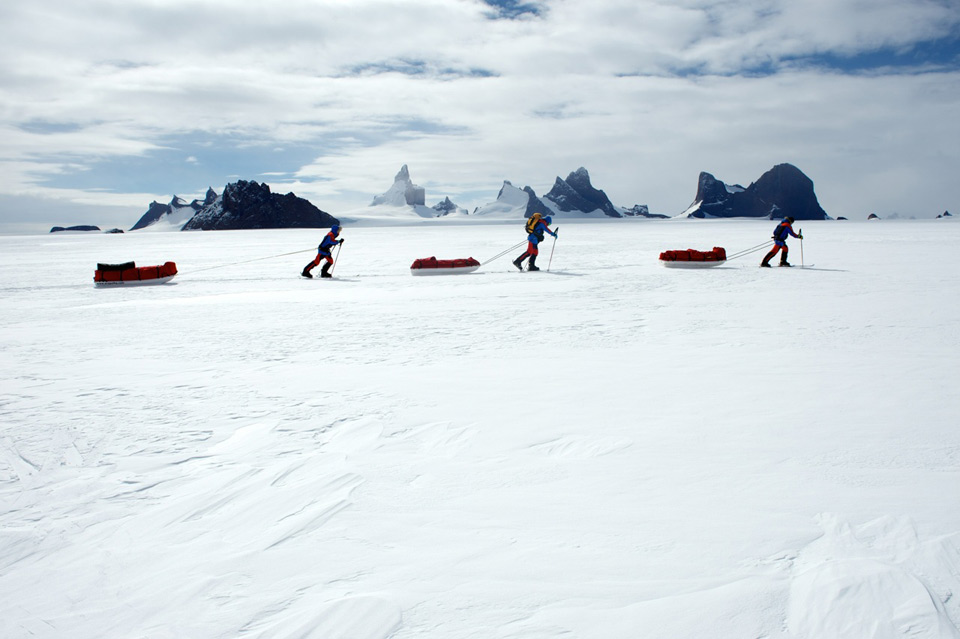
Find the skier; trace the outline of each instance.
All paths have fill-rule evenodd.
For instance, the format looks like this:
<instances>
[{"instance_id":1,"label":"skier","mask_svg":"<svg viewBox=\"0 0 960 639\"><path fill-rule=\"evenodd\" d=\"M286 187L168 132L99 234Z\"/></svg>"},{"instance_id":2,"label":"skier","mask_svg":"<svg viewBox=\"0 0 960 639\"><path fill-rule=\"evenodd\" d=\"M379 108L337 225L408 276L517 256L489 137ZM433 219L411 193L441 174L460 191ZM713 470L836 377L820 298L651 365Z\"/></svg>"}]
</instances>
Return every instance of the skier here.
<instances>
[{"instance_id":1,"label":"skier","mask_svg":"<svg viewBox=\"0 0 960 639\"><path fill-rule=\"evenodd\" d=\"M802 234L798 235L793 231L792 225L796 219L788 216L776 227L772 237L774 240L774 248L762 259L761 267L770 267L769 261L775 256L777 252L782 250L779 266L791 267L791 264L787 263L788 248L786 244L786 240L789 235L803 240Z\"/></svg>"},{"instance_id":2,"label":"skier","mask_svg":"<svg viewBox=\"0 0 960 639\"><path fill-rule=\"evenodd\" d=\"M536 260L538 253L538 245L544 238L544 232L548 233L556 238L558 233L550 230L549 226L552 222L552 218L548 216L541 218L539 213L535 213L527 223L526 228L529 232L528 239L528 249L512 263L521 271L523 270L522 261L529 257L528 271L536 271L540 270L536 265Z\"/></svg>"},{"instance_id":3,"label":"skier","mask_svg":"<svg viewBox=\"0 0 960 639\"><path fill-rule=\"evenodd\" d=\"M332 278L329 269L333 263L333 259L331 254L333 246L344 244L344 239L337 239L341 229L340 224L334 224L318 246L318 254L314 260L306 265L301 274L304 277L309 278L313 277L310 271L319 264L322 260L326 261L321 270L321 278Z\"/></svg>"}]
</instances>

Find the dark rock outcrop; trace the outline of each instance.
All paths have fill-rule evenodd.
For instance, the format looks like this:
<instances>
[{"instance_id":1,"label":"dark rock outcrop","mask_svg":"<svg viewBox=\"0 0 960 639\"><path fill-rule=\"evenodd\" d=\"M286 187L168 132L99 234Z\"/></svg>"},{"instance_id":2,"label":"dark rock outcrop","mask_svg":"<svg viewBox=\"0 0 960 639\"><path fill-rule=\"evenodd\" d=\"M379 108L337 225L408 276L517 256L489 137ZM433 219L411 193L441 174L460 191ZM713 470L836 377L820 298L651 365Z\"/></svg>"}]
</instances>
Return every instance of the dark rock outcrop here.
<instances>
[{"instance_id":1,"label":"dark rock outcrop","mask_svg":"<svg viewBox=\"0 0 960 639\"><path fill-rule=\"evenodd\" d=\"M528 195L528 199L526 209L524 214L524 218L528 218L537 212L538 212L545 216L549 210L531 187L525 186L522 190Z\"/></svg>"},{"instance_id":2,"label":"dark rock outcrop","mask_svg":"<svg viewBox=\"0 0 960 639\"><path fill-rule=\"evenodd\" d=\"M437 217L440 217L459 212L467 213L467 211L458 206L447 197L444 200L436 204L431 208L437 212Z\"/></svg>"},{"instance_id":3,"label":"dark rock outcrop","mask_svg":"<svg viewBox=\"0 0 960 639\"><path fill-rule=\"evenodd\" d=\"M642 217L652 219L666 219L670 216L659 214L653 214L649 212L649 207L646 205L635 204L631 209L622 209L623 217Z\"/></svg>"},{"instance_id":4,"label":"dark rock outcrop","mask_svg":"<svg viewBox=\"0 0 960 639\"><path fill-rule=\"evenodd\" d=\"M687 217L701 218L710 217L744 217L776 219L791 216L798 220L819 220L828 219L826 212L820 207L815 194L812 180L791 164L780 164L775 166L746 188L736 185L727 185L704 171L699 175L697 195Z\"/></svg>"},{"instance_id":5,"label":"dark rock outcrop","mask_svg":"<svg viewBox=\"0 0 960 639\"><path fill-rule=\"evenodd\" d=\"M944 211L943 213L937 216L937 219L952 217L952 214L948 211Z\"/></svg>"},{"instance_id":6,"label":"dark rock outcrop","mask_svg":"<svg viewBox=\"0 0 960 639\"><path fill-rule=\"evenodd\" d=\"M227 185L222 196L203 208L184 225L182 230L225 230L291 228L323 228L339 222L336 218L318 208L306 200L291 193L281 195L272 193L267 184L241 180Z\"/></svg>"},{"instance_id":7,"label":"dark rock outcrop","mask_svg":"<svg viewBox=\"0 0 960 639\"><path fill-rule=\"evenodd\" d=\"M218 196L216 192L211 188L213 187L208 187L208 191L206 192L204 200L202 203L195 199L191 202L190 206L199 210L204 207L208 206L214 203Z\"/></svg>"},{"instance_id":8,"label":"dark rock outcrop","mask_svg":"<svg viewBox=\"0 0 960 639\"><path fill-rule=\"evenodd\" d=\"M595 189L591 184L589 174L585 168L580 167L564 180L558 176L550 192L543 197L551 201L560 210L566 212L576 211L585 213L589 213L599 209L607 216L618 218L622 216L603 191Z\"/></svg>"},{"instance_id":9,"label":"dark rock outcrop","mask_svg":"<svg viewBox=\"0 0 960 639\"><path fill-rule=\"evenodd\" d=\"M881 218L877 215L872 213L866 218L869 220L881 220Z\"/></svg>"},{"instance_id":10,"label":"dark rock outcrop","mask_svg":"<svg viewBox=\"0 0 960 639\"><path fill-rule=\"evenodd\" d=\"M83 232L98 231L102 230L99 227L91 225L77 225L75 226L67 227L55 226L51 228L50 233L53 233L67 231L81 231Z\"/></svg>"}]
</instances>

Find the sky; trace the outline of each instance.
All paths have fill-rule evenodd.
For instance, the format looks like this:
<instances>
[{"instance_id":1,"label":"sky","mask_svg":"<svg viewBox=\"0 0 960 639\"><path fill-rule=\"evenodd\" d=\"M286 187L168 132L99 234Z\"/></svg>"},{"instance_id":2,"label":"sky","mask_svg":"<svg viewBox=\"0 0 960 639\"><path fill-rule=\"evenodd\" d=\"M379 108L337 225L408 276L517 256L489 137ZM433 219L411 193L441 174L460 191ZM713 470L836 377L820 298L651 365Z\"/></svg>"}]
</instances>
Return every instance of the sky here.
<instances>
[{"instance_id":1,"label":"sky","mask_svg":"<svg viewBox=\"0 0 960 639\"><path fill-rule=\"evenodd\" d=\"M955 0L529 0L293 0L275 6L246 0L7 0L0 10L0 233L76 224L130 228L153 200L190 199L239 179L267 182L276 193L293 192L332 214L366 206L388 188L404 163L431 205L447 197L468 210L494 200L504 180L544 195L556 180L583 166L617 206L649 205L651 212L678 215L693 202L701 170L731 184L748 185L776 164L790 162L813 180L820 203L830 216L934 217L946 210L960 214L956 182L960 160L960 4Z\"/></svg>"}]
</instances>

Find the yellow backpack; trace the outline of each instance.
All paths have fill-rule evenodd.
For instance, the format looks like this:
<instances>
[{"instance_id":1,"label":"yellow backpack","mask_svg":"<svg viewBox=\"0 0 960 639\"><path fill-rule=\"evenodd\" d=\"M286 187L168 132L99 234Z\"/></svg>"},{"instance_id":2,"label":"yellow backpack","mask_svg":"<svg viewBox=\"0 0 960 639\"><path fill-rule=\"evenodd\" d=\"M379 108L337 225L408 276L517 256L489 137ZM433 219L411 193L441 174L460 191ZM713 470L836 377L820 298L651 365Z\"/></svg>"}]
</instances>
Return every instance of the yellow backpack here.
<instances>
[{"instance_id":1,"label":"yellow backpack","mask_svg":"<svg viewBox=\"0 0 960 639\"><path fill-rule=\"evenodd\" d=\"M538 212L532 215L527 221L525 227L527 233L533 233L537 225L540 221L542 219L542 215Z\"/></svg>"}]
</instances>

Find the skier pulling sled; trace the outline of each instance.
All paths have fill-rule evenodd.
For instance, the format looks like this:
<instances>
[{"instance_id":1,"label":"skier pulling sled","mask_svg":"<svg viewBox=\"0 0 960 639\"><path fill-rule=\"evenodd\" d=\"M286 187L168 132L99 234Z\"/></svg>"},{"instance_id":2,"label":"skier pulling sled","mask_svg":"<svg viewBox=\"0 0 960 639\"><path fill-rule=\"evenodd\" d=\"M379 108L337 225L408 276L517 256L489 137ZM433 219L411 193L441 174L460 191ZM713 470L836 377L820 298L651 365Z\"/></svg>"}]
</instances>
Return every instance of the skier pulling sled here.
<instances>
[{"instance_id":1,"label":"skier pulling sled","mask_svg":"<svg viewBox=\"0 0 960 639\"><path fill-rule=\"evenodd\" d=\"M542 217L540 213L535 213L526 221L525 228L528 234L527 240L528 246L526 251L513 261L513 264L518 270L523 271L523 261L529 257L528 271L537 271L541 270L536 266L536 261L538 254L538 244L543 241L545 232L557 239L557 231L551 230L548 226L553 222L550 216Z\"/></svg>"},{"instance_id":2,"label":"skier pulling sled","mask_svg":"<svg viewBox=\"0 0 960 639\"><path fill-rule=\"evenodd\" d=\"M661 253L659 257L660 262L664 267L673 268L708 268L720 265L725 263L727 258L725 249L722 247L715 247L710 251L704 252L692 249L680 250L669 250Z\"/></svg>"},{"instance_id":3,"label":"skier pulling sled","mask_svg":"<svg viewBox=\"0 0 960 639\"><path fill-rule=\"evenodd\" d=\"M322 261L326 261L321 270L320 278L331 278L333 274L329 271L334 264L334 260L332 256L332 247L343 245L344 239L337 239L341 229L340 224L334 224L318 246L318 253L315 259L304 267L300 276L307 278L314 278L310 271Z\"/></svg>"},{"instance_id":4,"label":"skier pulling sled","mask_svg":"<svg viewBox=\"0 0 960 639\"><path fill-rule=\"evenodd\" d=\"M781 221L776 228L772 236L774 243L773 249L765 255L760 265L762 267L770 267L770 261L778 252L782 251L780 259L779 266L784 267L791 267L792 265L787 261L787 257L789 249L786 243L786 239L790 236L801 239L801 248L803 236L794 232L791 225L796 221L793 217L788 216Z\"/></svg>"}]
</instances>

